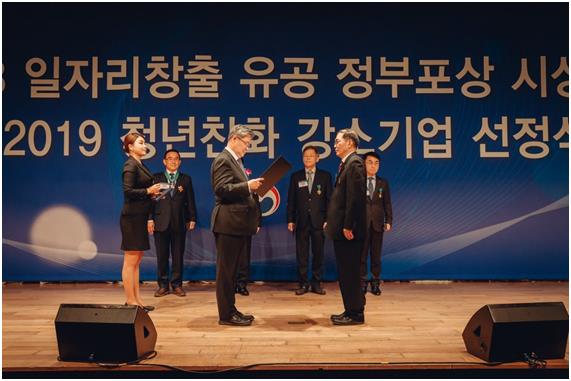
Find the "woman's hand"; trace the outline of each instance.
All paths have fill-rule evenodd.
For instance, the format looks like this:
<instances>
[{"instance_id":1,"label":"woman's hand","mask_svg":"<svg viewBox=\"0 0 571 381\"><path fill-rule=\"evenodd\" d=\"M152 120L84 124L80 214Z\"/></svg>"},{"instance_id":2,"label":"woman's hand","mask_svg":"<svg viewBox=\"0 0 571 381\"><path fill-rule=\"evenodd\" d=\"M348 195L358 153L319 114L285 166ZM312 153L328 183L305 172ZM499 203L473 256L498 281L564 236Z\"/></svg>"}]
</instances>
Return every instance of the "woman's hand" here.
<instances>
[{"instance_id":1,"label":"woman's hand","mask_svg":"<svg viewBox=\"0 0 571 381\"><path fill-rule=\"evenodd\" d=\"M147 194L155 196L160 194L160 184L155 184L148 188L147 189Z\"/></svg>"}]
</instances>

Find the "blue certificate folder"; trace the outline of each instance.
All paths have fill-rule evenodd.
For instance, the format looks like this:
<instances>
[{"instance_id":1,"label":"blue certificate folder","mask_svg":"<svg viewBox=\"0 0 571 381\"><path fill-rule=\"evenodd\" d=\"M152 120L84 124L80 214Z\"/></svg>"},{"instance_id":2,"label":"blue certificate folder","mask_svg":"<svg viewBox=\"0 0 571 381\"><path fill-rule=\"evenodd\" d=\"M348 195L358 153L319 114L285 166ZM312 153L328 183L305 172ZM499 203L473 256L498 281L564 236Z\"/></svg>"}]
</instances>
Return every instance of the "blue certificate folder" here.
<instances>
[{"instance_id":1,"label":"blue certificate folder","mask_svg":"<svg viewBox=\"0 0 571 381\"><path fill-rule=\"evenodd\" d=\"M283 158L283 156L280 156L266 169L260 177L264 179L261 186L256 192L262 198L271 188L275 186L284 175L291 169L292 165Z\"/></svg>"}]
</instances>

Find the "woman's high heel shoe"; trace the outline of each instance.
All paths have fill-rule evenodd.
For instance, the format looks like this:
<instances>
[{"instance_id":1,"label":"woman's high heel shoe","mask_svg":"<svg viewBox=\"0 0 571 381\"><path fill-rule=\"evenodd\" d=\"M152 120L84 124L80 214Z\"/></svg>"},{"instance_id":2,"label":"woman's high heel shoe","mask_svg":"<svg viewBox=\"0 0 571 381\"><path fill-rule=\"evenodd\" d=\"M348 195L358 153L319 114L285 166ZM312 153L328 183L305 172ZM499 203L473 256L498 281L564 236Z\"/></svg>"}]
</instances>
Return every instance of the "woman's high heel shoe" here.
<instances>
[{"instance_id":1,"label":"woman's high heel shoe","mask_svg":"<svg viewBox=\"0 0 571 381\"><path fill-rule=\"evenodd\" d=\"M149 312L155 310L155 307L150 305L148 306L132 305L133 306L137 306L143 309L147 312ZM129 306L129 304L125 302L124 304L125 306Z\"/></svg>"},{"instance_id":2,"label":"woman's high heel shoe","mask_svg":"<svg viewBox=\"0 0 571 381\"><path fill-rule=\"evenodd\" d=\"M150 305L146 306L136 305L139 307L143 309L147 312L149 312L155 310L155 307ZM126 306L130 305L129 304L125 302L124 305Z\"/></svg>"}]
</instances>

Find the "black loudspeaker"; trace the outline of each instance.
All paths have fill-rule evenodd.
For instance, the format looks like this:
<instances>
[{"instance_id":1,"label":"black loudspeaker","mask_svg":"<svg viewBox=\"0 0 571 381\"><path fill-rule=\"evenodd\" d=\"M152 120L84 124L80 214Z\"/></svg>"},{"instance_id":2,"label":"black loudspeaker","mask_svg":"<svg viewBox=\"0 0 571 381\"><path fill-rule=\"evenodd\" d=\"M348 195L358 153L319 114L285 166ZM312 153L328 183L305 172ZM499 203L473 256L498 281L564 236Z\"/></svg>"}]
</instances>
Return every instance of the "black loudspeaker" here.
<instances>
[{"instance_id":1,"label":"black loudspeaker","mask_svg":"<svg viewBox=\"0 0 571 381\"><path fill-rule=\"evenodd\" d=\"M142 308L135 306L91 304L61 304L55 320L55 324L60 361L102 362L119 363L138 360L153 352L157 338L156 330L149 316Z\"/></svg>"},{"instance_id":2,"label":"black loudspeaker","mask_svg":"<svg viewBox=\"0 0 571 381\"><path fill-rule=\"evenodd\" d=\"M550 302L548 303L497 304L486 305L477 311L468 322L462 335L467 351L473 355L489 362L499 362L524 361L524 354L535 353L539 359L547 359L564 358L566 349L569 315L562 302Z\"/></svg>"}]
</instances>

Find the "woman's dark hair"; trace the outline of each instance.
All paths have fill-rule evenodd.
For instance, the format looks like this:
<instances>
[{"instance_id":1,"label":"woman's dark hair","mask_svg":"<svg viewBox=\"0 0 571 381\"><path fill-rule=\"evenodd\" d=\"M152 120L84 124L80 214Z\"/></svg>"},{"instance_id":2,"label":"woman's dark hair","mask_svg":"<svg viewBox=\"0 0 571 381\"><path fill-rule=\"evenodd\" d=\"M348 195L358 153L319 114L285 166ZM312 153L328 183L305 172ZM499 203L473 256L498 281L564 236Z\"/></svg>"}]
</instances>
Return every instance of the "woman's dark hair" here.
<instances>
[{"instance_id":1,"label":"woman's dark hair","mask_svg":"<svg viewBox=\"0 0 571 381\"><path fill-rule=\"evenodd\" d=\"M140 137L144 138L144 136L139 133L135 132L131 132L126 135L123 140L123 149L128 155L129 153L129 145L134 144L136 140Z\"/></svg>"}]
</instances>

